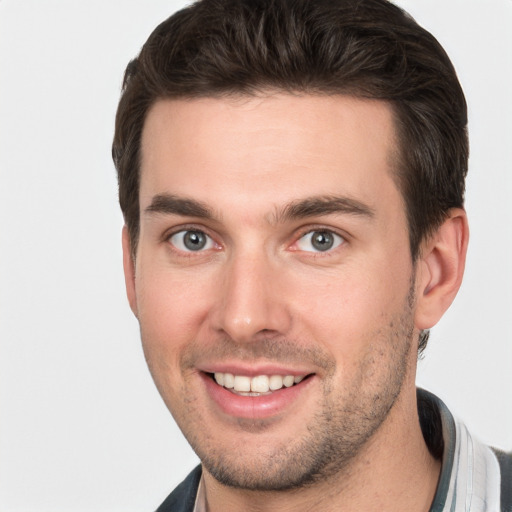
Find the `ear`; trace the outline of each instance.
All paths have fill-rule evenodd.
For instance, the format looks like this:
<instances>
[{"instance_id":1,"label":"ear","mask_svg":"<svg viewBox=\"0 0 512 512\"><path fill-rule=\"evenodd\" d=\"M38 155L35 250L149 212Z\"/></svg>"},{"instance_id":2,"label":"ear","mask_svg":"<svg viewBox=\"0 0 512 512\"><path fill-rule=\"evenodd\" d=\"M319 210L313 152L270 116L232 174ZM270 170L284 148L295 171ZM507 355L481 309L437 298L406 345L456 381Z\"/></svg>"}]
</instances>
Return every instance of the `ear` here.
<instances>
[{"instance_id":1,"label":"ear","mask_svg":"<svg viewBox=\"0 0 512 512\"><path fill-rule=\"evenodd\" d=\"M129 302L130 307L136 318L138 314L136 295L135 276L135 263L132 254L130 239L128 228L124 225L122 232L123 265L127 297Z\"/></svg>"},{"instance_id":2,"label":"ear","mask_svg":"<svg viewBox=\"0 0 512 512\"><path fill-rule=\"evenodd\" d=\"M469 235L469 231L466 213L462 208L451 209L448 217L430 238L426 240L419 259L417 276L415 324L419 330L428 329L437 323L453 301L460 287L464 271Z\"/></svg>"}]
</instances>

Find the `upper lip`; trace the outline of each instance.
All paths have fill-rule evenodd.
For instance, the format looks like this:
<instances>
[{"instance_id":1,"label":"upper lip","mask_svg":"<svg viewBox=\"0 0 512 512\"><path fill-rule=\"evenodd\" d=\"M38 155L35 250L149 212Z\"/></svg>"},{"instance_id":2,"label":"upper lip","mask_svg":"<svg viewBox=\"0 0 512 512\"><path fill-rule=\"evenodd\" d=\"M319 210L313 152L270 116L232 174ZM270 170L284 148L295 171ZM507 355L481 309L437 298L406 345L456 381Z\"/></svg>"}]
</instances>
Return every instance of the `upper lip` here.
<instances>
[{"instance_id":1,"label":"upper lip","mask_svg":"<svg viewBox=\"0 0 512 512\"><path fill-rule=\"evenodd\" d=\"M283 375L304 376L313 373L315 373L310 370L294 367L296 368L287 367L283 365L275 364L255 364L251 365L250 363L221 363L214 363L202 365L199 370L205 373L229 373L235 375L241 375L251 377L255 377L261 375Z\"/></svg>"}]
</instances>

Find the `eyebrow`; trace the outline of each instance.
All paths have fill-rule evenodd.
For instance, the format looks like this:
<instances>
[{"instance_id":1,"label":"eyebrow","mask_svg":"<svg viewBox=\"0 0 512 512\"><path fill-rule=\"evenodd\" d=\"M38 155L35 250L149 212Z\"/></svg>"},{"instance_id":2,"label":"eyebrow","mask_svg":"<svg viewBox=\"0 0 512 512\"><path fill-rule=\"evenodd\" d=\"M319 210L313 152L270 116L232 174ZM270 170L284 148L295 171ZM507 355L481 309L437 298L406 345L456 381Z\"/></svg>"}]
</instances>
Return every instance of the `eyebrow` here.
<instances>
[{"instance_id":1,"label":"eyebrow","mask_svg":"<svg viewBox=\"0 0 512 512\"><path fill-rule=\"evenodd\" d=\"M292 202L277 210L272 216L271 223L282 223L288 220L302 219L310 217L332 214L346 214L370 218L374 217L375 213L371 207L358 200L342 196L314 196ZM204 203L193 199L166 194L158 194L153 197L150 205L144 209L146 214L163 214L193 217L210 220L216 219L212 209Z\"/></svg>"},{"instance_id":2,"label":"eyebrow","mask_svg":"<svg viewBox=\"0 0 512 512\"><path fill-rule=\"evenodd\" d=\"M292 202L276 212L274 221L278 223L288 220L298 219L331 214L346 214L370 218L374 217L375 213L371 207L361 201L351 198L343 196L315 196Z\"/></svg>"},{"instance_id":3,"label":"eyebrow","mask_svg":"<svg viewBox=\"0 0 512 512\"><path fill-rule=\"evenodd\" d=\"M150 205L145 209L145 213L152 214L165 214L185 216L196 217L206 219L213 219L214 217L212 210L205 204L196 200L181 197L173 195L163 194L158 194L153 197Z\"/></svg>"}]
</instances>

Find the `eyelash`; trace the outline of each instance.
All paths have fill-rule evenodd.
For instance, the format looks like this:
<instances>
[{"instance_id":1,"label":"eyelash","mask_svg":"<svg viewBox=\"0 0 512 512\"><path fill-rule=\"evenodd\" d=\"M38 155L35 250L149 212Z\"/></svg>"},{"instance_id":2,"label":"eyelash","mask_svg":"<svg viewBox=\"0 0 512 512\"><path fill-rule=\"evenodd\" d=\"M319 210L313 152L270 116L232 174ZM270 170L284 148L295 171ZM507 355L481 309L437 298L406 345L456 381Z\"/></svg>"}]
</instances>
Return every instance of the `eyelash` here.
<instances>
[{"instance_id":1,"label":"eyelash","mask_svg":"<svg viewBox=\"0 0 512 512\"><path fill-rule=\"evenodd\" d=\"M170 231L166 232L163 237L163 241L170 245L173 251L178 252L181 256L185 255L187 257L194 257L194 252L199 254L205 252L205 250L200 250L196 251L190 250L188 251L177 248L171 241L172 237L173 237L181 233L194 232L201 233L207 237L211 242L214 246L214 248L220 248L220 244L216 242L214 237L210 234L208 232L204 227L200 227L192 225L185 225L183 226L176 227Z\"/></svg>"},{"instance_id":2,"label":"eyelash","mask_svg":"<svg viewBox=\"0 0 512 512\"><path fill-rule=\"evenodd\" d=\"M348 243L348 236L334 229L322 225L318 226L309 226L300 231L291 246L297 246L300 241L301 240L308 235L312 236L315 233L325 233L333 235L341 239L337 245L324 251L308 251L297 248L291 250L299 251L306 254L310 257L316 258L321 257L328 257L332 256L336 249L343 247Z\"/></svg>"},{"instance_id":3,"label":"eyelash","mask_svg":"<svg viewBox=\"0 0 512 512\"><path fill-rule=\"evenodd\" d=\"M323 226L308 226L300 230L294 238L294 242L288 246L292 251L301 252L315 258L332 256L333 252L340 247L344 246L348 243L348 239L347 235L341 233L334 229ZM204 234L211 242L217 250L222 248L222 245L218 243L212 235L205 228L192 225L187 225L174 228L173 230L164 234L163 240L170 245L173 250L183 256L190 257L201 254L211 249L201 249L197 251L189 250L183 250L177 247L171 242L171 238L181 233L196 232ZM342 239L335 247L322 251L308 251L292 247L297 246L301 239L308 235L312 236L314 232L321 233L325 233L333 235Z\"/></svg>"}]
</instances>

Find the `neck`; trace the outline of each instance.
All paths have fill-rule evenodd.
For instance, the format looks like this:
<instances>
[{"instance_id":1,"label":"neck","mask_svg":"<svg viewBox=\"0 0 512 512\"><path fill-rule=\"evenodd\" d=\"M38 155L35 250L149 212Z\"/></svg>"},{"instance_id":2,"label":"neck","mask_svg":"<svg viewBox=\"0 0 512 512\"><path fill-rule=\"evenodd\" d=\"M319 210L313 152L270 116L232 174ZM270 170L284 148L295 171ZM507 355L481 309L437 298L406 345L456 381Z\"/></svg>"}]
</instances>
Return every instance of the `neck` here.
<instances>
[{"instance_id":1,"label":"neck","mask_svg":"<svg viewBox=\"0 0 512 512\"><path fill-rule=\"evenodd\" d=\"M328 479L307 487L286 491L273 492L251 491L226 487L214 479L206 470L203 474L208 512L226 512L244 510L251 512L274 512L319 510L341 512L367 510L409 512L429 510L435 493L442 463L430 455L422 434L417 412L416 393L414 386L404 386L401 394L384 422L352 461L340 472Z\"/></svg>"}]
</instances>

